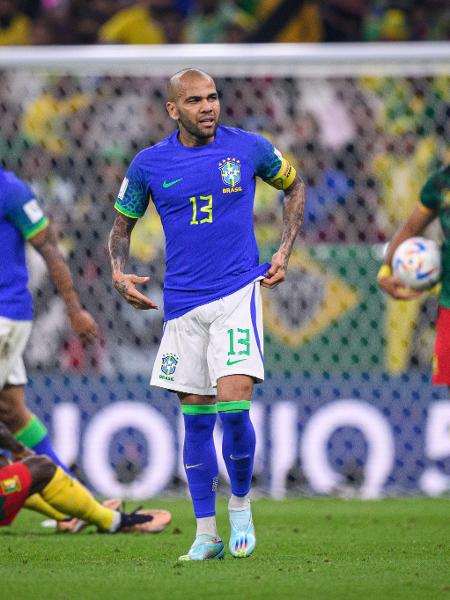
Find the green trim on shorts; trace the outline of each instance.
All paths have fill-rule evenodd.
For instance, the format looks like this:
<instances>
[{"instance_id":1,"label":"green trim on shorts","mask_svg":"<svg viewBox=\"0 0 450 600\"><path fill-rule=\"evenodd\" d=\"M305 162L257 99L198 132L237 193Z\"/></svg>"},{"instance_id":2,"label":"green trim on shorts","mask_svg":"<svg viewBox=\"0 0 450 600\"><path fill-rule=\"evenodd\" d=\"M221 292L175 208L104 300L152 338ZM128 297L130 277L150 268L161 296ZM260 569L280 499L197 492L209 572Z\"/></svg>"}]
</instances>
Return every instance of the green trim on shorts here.
<instances>
[{"instance_id":1,"label":"green trim on shorts","mask_svg":"<svg viewBox=\"0 0 450 600\"><path fill-rule=\"evenodd\" d=\"M242 412L240 411L250 410L251 405L251 401L247 400L237 400L239 401L218 402L218 412Z\"/></svg>"},{"instance_id":2,"label":"green trim on shorts","mask_svg":"<svg viewBox=\"0 0 450 600\"><path fill-rule=\"evenodd\" d=\"M217 404L209 405L202 405L192 404L194 405L186 404L181 404L181 410L182 414L194 415L199 414L217 414Z\"/></svg>"},{"instance_id":3,"label":"green trim on shorts","mask_svg":"<svg viewBox=\"0 0 450 600\"><path fill-rule=\"evenodd\" d=\"M33 448L45 438L48 433L47 429L40 419L34 414L25 426L14 434L17 440L27 447L31 449Z\"/></svg>"}]
</instances>

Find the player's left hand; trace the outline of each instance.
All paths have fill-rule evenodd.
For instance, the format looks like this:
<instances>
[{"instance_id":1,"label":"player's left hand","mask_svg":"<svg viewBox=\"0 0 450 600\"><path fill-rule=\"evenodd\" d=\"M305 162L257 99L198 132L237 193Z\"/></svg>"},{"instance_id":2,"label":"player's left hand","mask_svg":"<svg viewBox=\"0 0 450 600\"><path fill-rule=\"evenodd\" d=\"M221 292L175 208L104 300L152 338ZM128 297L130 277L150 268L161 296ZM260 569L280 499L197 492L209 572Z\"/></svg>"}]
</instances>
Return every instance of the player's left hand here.
<instances>
[{"instance_id":1,"label":"player's left hand","mask_svg":"<svg viewBox=\"0 0 450 600\"><path fill-rule=\"evenodd\" d=\"M72 329L80 338L84 343L93 343L97 337L98 331L97 325L90 313L82 309L69 312L69 317Z\"/></svg>"},{"instance_id":2,"label":"player's left hand","mask_svg":"<svg viewBox=\"0 0 450 600\"><path fill-rule=\"evenodd\" d=\"M265 278L261 282L261 286L272 289L285 280L286 276L287 264L287 259L285 254L279 251L272 256L271 266L267 272Z\"/></svg>"}]
</instances>

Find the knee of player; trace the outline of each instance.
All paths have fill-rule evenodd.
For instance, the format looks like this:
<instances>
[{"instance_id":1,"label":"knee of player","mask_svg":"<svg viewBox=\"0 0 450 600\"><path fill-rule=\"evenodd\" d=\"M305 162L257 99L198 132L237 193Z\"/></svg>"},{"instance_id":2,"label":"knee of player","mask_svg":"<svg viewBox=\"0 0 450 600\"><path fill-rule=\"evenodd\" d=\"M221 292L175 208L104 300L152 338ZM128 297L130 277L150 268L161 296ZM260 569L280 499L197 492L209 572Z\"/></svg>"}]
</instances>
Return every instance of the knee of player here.
<instances>
[{"instance_id":1,"label":"knee of player","mask_svg":"<svg viewBox=\"0 0 450 600\"><path fill-rule=\"evenodd\" d=\"M1 421L7 425L5 426L9 426L9 422L11 419L11 404L6 396L6 394L0 394L0 421Z\"/></svg>"},{"instance_id":2,"label":"knee of player","mask_svg":"<svg viewBox=\"0 0 450 600\"><path fill-rule=\"evenodd\" d=\"M22 422L28 415L27 410L22 408L23 406L23 386L7 385L2 389L0 391L0 419L7 427L13 431L15 431L18 425L20 427Z\"/></svg>"},{"instance_id":3,"label":"knee of player","mask_svg":"<svg viewBox=\"0 0 450 600\"><path fill-rule=\"evenodd\" d=\"M252 379L246 376L244 377L239 376L239 381L234 382L234 384L230 386L221 386L220 390L218 390L218 402L226 402L239 400L250 399L252 395L253 387L254 383Z\"/></svg>"},{"instance_id":4,"label":"knee of player","mask_svg":"<svg viewBox=\"0 0 450 600\"><path fill-rule=\"evenodd\" d=\"M56 464L48 457L43 455L31 456L23 460L23 462L27 467L31 474L33 485L33 489L36 491L43 489L53 478L57 468Z\"/></svg>"}]
</instances>

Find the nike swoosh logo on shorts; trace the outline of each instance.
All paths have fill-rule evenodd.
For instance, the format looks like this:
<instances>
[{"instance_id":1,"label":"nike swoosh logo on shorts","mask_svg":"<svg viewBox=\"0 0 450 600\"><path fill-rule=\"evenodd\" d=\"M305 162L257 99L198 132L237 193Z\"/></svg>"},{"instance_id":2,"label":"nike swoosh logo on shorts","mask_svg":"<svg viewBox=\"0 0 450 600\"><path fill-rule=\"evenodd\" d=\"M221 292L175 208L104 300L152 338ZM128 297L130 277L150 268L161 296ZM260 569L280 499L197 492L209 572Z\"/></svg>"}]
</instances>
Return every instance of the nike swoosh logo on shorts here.
<instances>
[{"instance_id":1,"label":"nike swoosh logo on shorts","mask_svg":"<svg viewBox=\"0 0 450 600\"><path fill-rule=\"evenodd\" d=\"M248 360L245 358L243 359L242 359L231 361L229 358L227 361L227 366L232 366L232 365Z\"/></svg>"},{"instance_id":2,"label":"nike swoosh logo on shorts","mask_svg":"<svg viewBox=\"0 0 450 600\"><path fill-rule=\"evenodd\" d=\"M183 179L184 178L180 178L175 180L167 182L164 180L163 184L163 188L168 188L176 184L177 183L181 182Z\"/></svg>"},{"instance_id":3,"label":"nike swoosh logo on shorts","mask_svg":"<svg viewBox=\"0 0 450 600\"><path fill-rule=\"evenodd\" d=\"M199 464L189 465L185 465L185 468L186 470L198 467L203 465L203 463L197 463Z\"/></svg>"}]
</instances>

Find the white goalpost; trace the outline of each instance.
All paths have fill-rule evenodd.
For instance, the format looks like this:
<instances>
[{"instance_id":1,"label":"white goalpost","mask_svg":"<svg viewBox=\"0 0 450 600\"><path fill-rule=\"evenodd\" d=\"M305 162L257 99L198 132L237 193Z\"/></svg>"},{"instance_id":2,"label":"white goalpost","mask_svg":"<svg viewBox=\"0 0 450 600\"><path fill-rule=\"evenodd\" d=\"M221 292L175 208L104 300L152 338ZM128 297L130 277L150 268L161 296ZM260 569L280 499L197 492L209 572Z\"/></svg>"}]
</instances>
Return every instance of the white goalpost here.
<instances>
[{"instance_id":1,"label":"white goalpost","mask_svg":"<svg viewBox=\"0 0 450 600\"><path fill-rule=\"evenodd\" d=\"M158 45L150 46L108 45L65 47L23 47L0 49L0 68L5 69L31 68L90 73L107 70L116 74L124 75L134 73L163 76L180 69L193 65L211 72L215 76L244 76L315 77L377 75L419 76L424 75L448 75L450 70L450 44L446 42L429 42L425 43L358 43L336 44L280 44L226 45L222 44L200 45Z\"/></svg>"}]
</instances>

